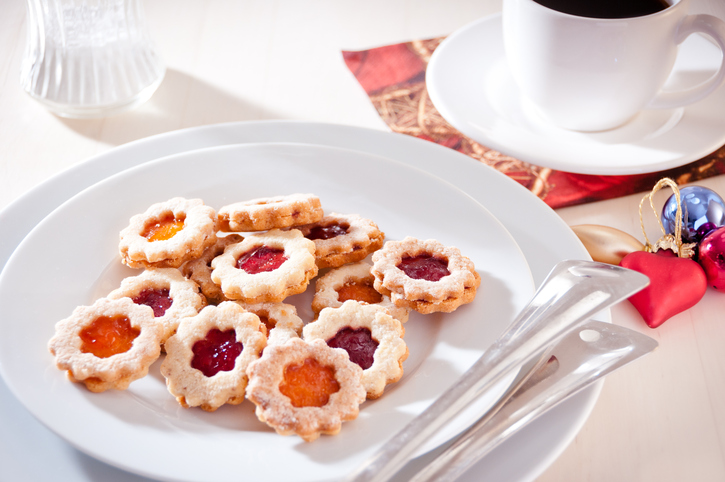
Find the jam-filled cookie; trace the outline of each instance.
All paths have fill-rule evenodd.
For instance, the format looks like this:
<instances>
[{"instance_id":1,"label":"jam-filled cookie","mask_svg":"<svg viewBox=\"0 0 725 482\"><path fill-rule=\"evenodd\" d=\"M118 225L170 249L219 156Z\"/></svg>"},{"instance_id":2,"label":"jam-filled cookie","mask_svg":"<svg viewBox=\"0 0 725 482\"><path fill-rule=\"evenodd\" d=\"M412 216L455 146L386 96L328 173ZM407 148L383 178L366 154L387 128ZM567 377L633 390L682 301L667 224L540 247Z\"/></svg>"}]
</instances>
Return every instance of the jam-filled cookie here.
<instances>
[{"instance_id":1,"label":"jam-filled cookie","mask_svg":"<svg viewBox=\"0 0 725 482\"><path fill-rule=\"evenodd\" d=\"M201 256L204 250L216 242L216 213L214 209L205 205L201 199L187 199L176 197L165 202L153 204L143 213L132 216L129 225L120 232L119 250L123 263L133 268L164 267L177 268L187 261Z\"/></svg>"},{"instance_id":2,"label":"jam-filled cookie","mask_svg":"<svg viewBox=\"0 0 725 482\"><path fill-rule=\"evenodd\" d=\"M377 291L390 297L396 305L410 308L424 314L435 312L452 312L460 306L473 300L480 283L480 275L476 272L473 262L462 254L458 248L445 246L436 240L419 240L411 237L407 237L401 241L387 241L382 249L373 254L373 267L371 271L375 277L374 287Z\"/></svg>"},{"instance_id":3,"label":"jam-filled cookie","mask_svg":"<svg viewBox=\"0 0 725 482\"><path fill-rule=\"evenodd\" d=\"M199 406L206 411L213 411L225 404L240 404L243 400L248 378L246 372L248 365L259 357L266 344L266 337L258 316L243 309L239 304L227 301L216 306L210 305L204 308L197 316L183 319L176 334L167 340L166 349L167 355L161 366L161 373L166 379L168 390L183 407Z\"/></svg>"},{"instance_id":4,"label":"jam-filled cookie","mask_svg":"<svg viewBox=\"0 0 725 482\"><path fill-rule=\"evenodd\" d=\"M371 273L371 264L366 261L361 261L356 263L349 264L330 270L316 280L314 296L312 302L313 313L317 314L326 307L339 308L346 300L353 300L364 303L381 306L390 312L393 317L404 323L409 319L409 309L404 307L397 307L388 296L383 295L374 289L374 277Z\"/></svg>"},{"instance_id":5,"label":"jam-filled cookie","mask_svg":"<svg viewBox=\"0 0 725 482\"><path fill-rule=\"evenodd\" d=\"M304 323L298 315L294 305L283 303L267 303L247 304L241 303L242 307L248 311L257 315L266 327L268 335L267 345L282 344L291 338L299 338L302 332Z\"/></svg>"},{"instance_id":6,"label":"jam-filled cookie","mask_svg":"<svg viewBox=\"0 0 725 482\"><path fill-rule=\"evenodd\" d=\"M162 328L162 338L160 342L164 343L176 330L181 319L185 317L196 315L204 305L204 298L200 295L198 285L184 277L177 269L171 268L147 269L141 275L125 278L121 283L120 287L108 294L107 298L111 299L130 298L134 303L148 306L153 309L155 320Z\"/></svg>"},{"instance_id":7,"label":"jam-filled cookie","mask_svg":"<svg viewBox=\"0 0 725 482\"><path fill-rule=\"evenodd\" d=\"M316 261L319 268L336 267L362 260L371 253L379 249L383 245L384 235L373 221L361 217L355 214L343 214L333 213L324 217L316 223L299 227L305 237L314 241Z\"/></svg>"},{"instance_id":8,"label":"jam-filled cookie","mask_svg":"<svg viewBox=\"0 0 725 482\"><path fill-rule=\"evenodd\" d=\"M386 385L399 381L403 374L403 362L408 356L408 349L403 339L404 329L401 323L395 319L384 309L378 306L362 304L349 299L338 308L327 308L322 310L317 320L305 326L303 330L303 340L308 341L319 339L324 340L329 347L345 349L351 361L363 368L362 382L367 392L367 399L376 399L382 395Z\"/></svg>"},{"instance_id":9,"label":"jam-filled cookie","mask_svg":"<svg viewBox=\"0 0 725 482\"><path fill-rule=\"evenodd\" d=\"M247 237L241 242L227 247L223 253L212 261L212 280L221 287L224 294L227 298L247 303L280 302L290 295L301 293L305 290L309 282L318 272L314 255L314 243L306 238L296 229L285 231L275 229L266 233L256 233Z\"/></svg>"},{"instance_id":10,"label":"jam-filled cookie","mask_svg":"<svg viewBox=\"0 0 725 482\"><path fill-rule=\"evenodd\" d=\"M246 397L255 404L257 417L282 435L297 434L306 441L313 441L323 434L335 434L340 431L342 422L355 419L359 413L359 405L365 401L366 392L361 383L362 368L351 362L344 351L331 348L321 339L307 343L301 339L291 339L284 344L267 347L259 360L252 363L248 369L249 380Z\"/></svg>"},{"instance_id":11,"label":"jam-filled cookie","mask_svg":"<svg viewBox=\"0 0 725 482\"><path fill-rule=\"evenodd\" d=\"M91 392L102 392L109 389L125 390L131 382L147 375L149 366L159 357L162 333L162 327L155 322L153 311L149 306L135 304L129 297L116 300L102 298L90 306L79 306L73 311L72 315L56 324L56 332L48 346L55 359L58 368L67 371L68 378L72 381L84 383Z\"/></svg>"},{"instance_id":12,"label":"jam-filled cookie","mask_svg":"<svg viewBox=\"0 0 725 482\"><path fill-rule=\"evenodd\" d=\"M223 294L220 287L211 280L211 263L214 258L222 254L224 250L227 246L241 242L244 238L237 234L231 234L226 236L218 237L216 243L205 250L201 256L182 265L180 269L182 274L199 285L202 293L210 304L217 304L228 300Z\"/></svg>"},{"instance_id":13,"label":"jam-filled cookie","mask_svg":"<svg viewBox=\"0 0 725 482\"><path fill-rule=\"evenodd\" d=\"M293 195L258 198L225 206L219 210L218 215L221 230L237 232L260 231L301 225L315 222L321 219L324 213L321 207L321 203L318 197L312 194L291 194Z\"/></svg>"}]
</instances>

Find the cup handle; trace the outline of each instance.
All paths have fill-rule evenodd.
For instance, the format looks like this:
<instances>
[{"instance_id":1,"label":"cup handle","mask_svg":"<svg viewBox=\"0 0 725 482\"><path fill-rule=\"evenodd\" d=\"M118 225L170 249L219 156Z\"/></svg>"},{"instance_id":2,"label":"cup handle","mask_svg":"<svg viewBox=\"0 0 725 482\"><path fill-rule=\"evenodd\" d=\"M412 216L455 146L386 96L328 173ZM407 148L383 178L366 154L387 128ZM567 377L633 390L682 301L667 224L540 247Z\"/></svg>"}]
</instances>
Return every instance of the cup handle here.
<instances>
[{"instance_id":1,"label":"cup handle","mask_svg":"<svg viewBox=\"0 0 725 482\"><path fill-rule=\"evenodd\" d=\"M675 41L679 45L690 35L696 33L703 33L709 36L719 45L723 58L719 69L714 76L702 83L690 88L678 91L660 91L648 105L647 108L665 109L679 107L691 104L704 98L725 83L725 22L714 16L705 14L689 15L684 18L677 29Z\"/></svg>"}]
</instances>

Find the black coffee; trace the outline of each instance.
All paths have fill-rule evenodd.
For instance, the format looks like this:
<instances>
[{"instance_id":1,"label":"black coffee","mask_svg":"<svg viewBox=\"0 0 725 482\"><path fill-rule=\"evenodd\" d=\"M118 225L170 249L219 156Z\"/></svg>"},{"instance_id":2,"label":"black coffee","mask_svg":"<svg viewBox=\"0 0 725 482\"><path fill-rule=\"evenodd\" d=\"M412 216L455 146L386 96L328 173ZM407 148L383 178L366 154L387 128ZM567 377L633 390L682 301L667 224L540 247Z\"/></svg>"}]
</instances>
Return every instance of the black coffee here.
<instances>
[{"instance_id":1,"label":"black coffee","mask_svg":"<svg viewBox=\"0 0 725 482\"><path fill-rule=\"evenodd\" d=\"M625 18L642 16L652 14L668 8L671 4L666 0L534 0L535 2L551 9L576 16L596 18Z\"/></svg>"}]
</instances>

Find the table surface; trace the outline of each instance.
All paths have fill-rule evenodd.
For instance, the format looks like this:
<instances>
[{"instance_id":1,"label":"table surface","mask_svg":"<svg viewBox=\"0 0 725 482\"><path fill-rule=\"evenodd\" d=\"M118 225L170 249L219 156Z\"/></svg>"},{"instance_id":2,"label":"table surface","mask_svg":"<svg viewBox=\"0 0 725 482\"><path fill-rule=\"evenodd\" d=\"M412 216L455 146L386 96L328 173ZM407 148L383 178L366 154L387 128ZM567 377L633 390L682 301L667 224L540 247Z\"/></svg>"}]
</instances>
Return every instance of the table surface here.
<instances>
[{"instance_id":1,"label":"table surface","mask_svg":"<svg viewBox=\"0 0 725 482\"><path fill-rule=\"evenodd\" d=\"M144 3L154 39L169 68L164 81L150 101L130 112L100 120L72 120L55 117L27 96L19 86L20 63L25 45L26 12L24 1L0 0L0 165L0 210L37 184L90 157L136 139L183 128L232 121L282 119L337 123L383 130L388 129L342 61L340 50L360 50L404 41L445 35L474 20L501 10L500 0L370 0L363 2L348 0L153 0ZM568 480L607 481L725 481L725 334L725 294L709 290L700 303L654 330L648 328L628 301L612 308L613 322L653 336L661 345L653 354L608 377L592 414L568 449L536 480L543 482ZM643 192L625 197L556 211L569 225L596 224L615 227L642 239L638 209ZM0 481L10 477L13 456L12 441L2 440L0 446ZM725 194L725 176L698 183ZM92 480L108 480L102 463L89 467ZM82 456L69 447L69 458ZM664 202L664 192L655 201ZM124 480L114 471L114 480Z\"/></svg>"}]
</instances>

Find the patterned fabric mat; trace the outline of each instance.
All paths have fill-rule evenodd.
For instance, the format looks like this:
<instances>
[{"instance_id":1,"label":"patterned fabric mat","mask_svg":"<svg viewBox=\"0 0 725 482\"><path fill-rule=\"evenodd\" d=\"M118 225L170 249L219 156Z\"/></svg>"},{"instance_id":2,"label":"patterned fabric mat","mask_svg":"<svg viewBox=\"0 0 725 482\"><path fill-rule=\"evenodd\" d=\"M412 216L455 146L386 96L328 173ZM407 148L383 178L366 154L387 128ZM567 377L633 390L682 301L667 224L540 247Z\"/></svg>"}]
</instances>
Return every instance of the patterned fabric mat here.
<instances>
[{"instance_id":1,"label":"patterned fabric mat","mask_svg":"<svg viewBox=\"0 0 725 482\"><path fill-rule=\"evenodd\" d=\"M699 160L678 168L652 173L621 176L603 176L578 174L559 171L526 163L486 147L463 135L445 121L435 108L428 97L425 82L425 70L432 53L445 37L414 41L361 51L344 51L343 56L345 63L368 95L379 114L392 130L441 144L468 155L506 174L526 187L552 207L557 208L598 201L650 190L661 177L669 177L682 184L725 173L725 146Z\"/></svg>"}]
</instances>

